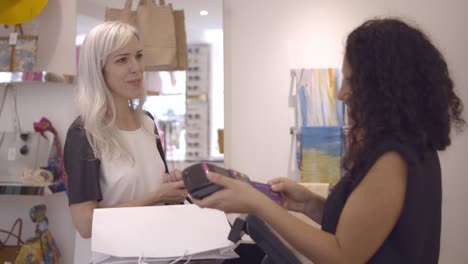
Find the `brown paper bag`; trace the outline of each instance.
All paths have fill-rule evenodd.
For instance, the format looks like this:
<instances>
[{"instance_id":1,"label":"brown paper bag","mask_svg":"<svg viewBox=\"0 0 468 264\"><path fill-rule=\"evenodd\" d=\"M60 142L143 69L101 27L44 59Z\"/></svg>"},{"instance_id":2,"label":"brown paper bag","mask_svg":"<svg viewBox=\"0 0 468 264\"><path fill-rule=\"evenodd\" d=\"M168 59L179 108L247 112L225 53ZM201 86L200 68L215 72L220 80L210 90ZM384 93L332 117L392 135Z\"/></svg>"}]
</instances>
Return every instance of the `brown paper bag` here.
<instances>
[{"instance_id":1,"label":"brown paper bag","mask_svg":"<svg viewBox=\"0 0 468 264\"><path fill-rule=\"evenodd\" d=\"M187 45L185 27L185 19L183 10L173 10L171 5L166 5L164 0L160 0L158 5L152 0L140 0L136 11L131 10L132 4L132 0L126 0L124 9L106 8L105 21L112 21L116 20L128 23L138 29L141 38L144 56L145 70L150 71L168 71L183 70L187 69L188 64L187 51Z\"/></svg>"},{"instance_id":2,"label":"brown paper bag","mask_svg":"<svg viewBox=\"0 0 468 264\"><path fill-rule=\"evenodd\" d=\"M174 16L171 5L156 5L154 1L150 0L151 1L140 1L140 4L137 9L137 22L142 40L143 52L143 60L145 64L145 70L163 70L175 68L177 65L177 59L176 52L177 48L176 43L176 38Z\"/></svg>"},{"instance_id":3,"label":"brown paper bag","mask_svg":"<svg viewBox=\"0 0 468 264\"><path fill-rule=\"evenodd\" d=\"M182 10L175 10L174 12L175 24L176 33L177 55L177 67L173 70L186 70L188 67L188 57L187 44L185 26L185 22L184 11Z\"/></svg>"}]
</instances>

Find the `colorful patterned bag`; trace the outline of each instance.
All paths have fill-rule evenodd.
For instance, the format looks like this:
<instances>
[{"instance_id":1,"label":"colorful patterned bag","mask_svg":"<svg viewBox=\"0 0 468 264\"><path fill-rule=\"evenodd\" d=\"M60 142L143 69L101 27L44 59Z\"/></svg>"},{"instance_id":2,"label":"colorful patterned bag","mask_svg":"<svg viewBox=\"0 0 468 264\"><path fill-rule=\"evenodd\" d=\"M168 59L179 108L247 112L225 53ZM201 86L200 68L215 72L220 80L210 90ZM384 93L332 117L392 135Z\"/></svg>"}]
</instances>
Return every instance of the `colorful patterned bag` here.
<instances>
[{"instance_id":1,"label":"colorful patterned bag","mask_svg":"<svg viewBox=\"0 0 468 264\"><path fill-rule=\"evenodd\" d=\"M17 256L14 264L58 264L62 263L61 254L48 228L48 220L46 216L46 206L42 204L43 205L38 205L31 208L30 213L31 220L36 223L35 237L32 238L25 242Z\"/></svg>"},{"instance_id":2,"label":"colorful patterned bag","mask_svg":"<svg viewBox=\"0 0 468 264\"><path fill-rule=\"evenodd\" d=\"M13 72L29 72L33 71L36 58L38 35L38 22L35 20L31 20L26 23L18 25L0 25L0 71Z\"/></svg>"}]
</instances>

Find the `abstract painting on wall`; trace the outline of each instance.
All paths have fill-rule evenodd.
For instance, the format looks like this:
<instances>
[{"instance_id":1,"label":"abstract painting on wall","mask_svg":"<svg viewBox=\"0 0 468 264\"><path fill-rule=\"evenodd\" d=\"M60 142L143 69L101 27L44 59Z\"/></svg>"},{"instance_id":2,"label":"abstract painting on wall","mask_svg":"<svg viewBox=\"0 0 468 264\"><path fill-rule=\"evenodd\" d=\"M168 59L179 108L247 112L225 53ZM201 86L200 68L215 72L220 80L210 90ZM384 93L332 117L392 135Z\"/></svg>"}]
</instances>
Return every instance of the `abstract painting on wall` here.
<instances>
[{"instance_id":1,"label":"abstract painting on wall","mask_svg":"<svg viewBox=\"0 0 468 264\"><path fill-rule=\"evenodd\" d=\"M339 181L341 174L341 158L343 150L342 149L342 131L341 126L317 126L315 127L302 127L300 132L301 142L301 154L302 158L301 163L301 181L304 182L335 183Z\"/></svg>"},{"instance_id":2,"label":"abstract painting on wall","mask_svg":"<svg viewBox=\"0 0 468 264\"><path fill-rule=\"evenodd\" d=\"M344 106L342 102L336 99L341 81L341 70L337 68L322 68L320 69L296 69L291 71L296 84L296 109L297 113L296 124L297 132L296 143L296 157L300 174L300 182L337 183L341 176L341 159L343 152L343 142L342 131L344 116Z\"/></svg>"}]
</instances>

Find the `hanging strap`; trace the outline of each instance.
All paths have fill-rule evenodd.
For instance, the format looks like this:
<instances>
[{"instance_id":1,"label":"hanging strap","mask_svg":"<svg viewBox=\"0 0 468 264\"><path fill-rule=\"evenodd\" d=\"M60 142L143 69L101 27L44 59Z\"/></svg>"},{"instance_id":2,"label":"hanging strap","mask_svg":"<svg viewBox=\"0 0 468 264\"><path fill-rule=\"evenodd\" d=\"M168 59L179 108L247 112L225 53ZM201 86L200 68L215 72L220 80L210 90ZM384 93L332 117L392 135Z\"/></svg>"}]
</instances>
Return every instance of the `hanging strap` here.
<instances>
[{"instance_id":1,"label":"hanging strap","mask_svg":"<svg viewBox=\"0 0 468 264\"><path fill-rule=\"evenodd\" d=\"M21 135L22 131L21 126L20 124L18 111L17 106L17 102L16 87L9 83L7 83L5 87L5 90L2 96L0 104L0 118L2 114L4 106L5 106L6 99L8 96L8 94L11 90L12 102L12 116L13 120L14 131Z\"/></svg>"},{"instance_id":2,"label":"hanging strap","mask_svg":"<svg viewBox=\"0 0 468 264\"><path fill-rule=\"evenodd\" d=\"M134 1L130 0L126 0L124 7L124 11L125 10L129 12L130 12L132 8L132 2Z\"/></svg>"},{"instance_id":3,"label":"hanging strap","mask_svg":"<svg viewBox=\"0 0 468 264\"><path fill-rule=\"evenodd\" d=\"M5 231L7 230L0 229L0 233L4 233L8 234L8 235L4 241L0 241L0 247L4 247L10 237L13 237L17 239L17 245L20 246L24 243L23 242L21 239L22 229L22 219L20 218L18 218L14 223L10 231ZM17 225L18 227L18 233L16 234L15 235L14 231Z\"/></svg>"},{"instance_id":4,"label":"hanging strap","mask_svg":"<svg viewBox=\"0 0 468 264\"><path fill-rule=\"evenodd\" d=\"M5 86L5 87L0 103L0 117L1 117L3 110L3 108L5 104L6 98L8 94L8 92L10 88L10 84L8 82ZM5 134L5 132L2 132L0 138L0 147L2 146Z\"/></svg>"},{"instance_id":5,"label":"hanging strap","mask_svg":"<svg viewBox=\"0 0 468 264\"><path fill-rule=\"evenodd\" d=\"M169 173L169 171L165 156L165 154L164 150L162 146L161 139L160 139L157 127L155 122L155 126L154 133L158 136L156 140L157 146L158 151L163 161L165 168L165 173ZM150 112L146 111L144 111L147 116L149 116L154 122L154 118Z\"/></svg>"},{"instance_id":6,"label":"hanging strap","mask_svg":"<svg viewBox=\"0 0 468 264\"><path fill-rule=\"evenodd\" d=\"M1 99L0 106L0 117L1 117L3 110L3 109L6 99L10 86L10 85L8 82L5 86L4 92Z\"/></svg>"},{"instance_id":7,"label":"hanging strap","mask_svg":"<svg viewBox=\"0 0 468 264\"><path fill-rule=\"evenodd\" d=\"M15 86L11 85L10 88L12 96L12 116L13 120L14 132L18 134L19 135L23 133L23 131L21 127L18 111L17 102L17 91Z\"/></svg>"}]
</instances>

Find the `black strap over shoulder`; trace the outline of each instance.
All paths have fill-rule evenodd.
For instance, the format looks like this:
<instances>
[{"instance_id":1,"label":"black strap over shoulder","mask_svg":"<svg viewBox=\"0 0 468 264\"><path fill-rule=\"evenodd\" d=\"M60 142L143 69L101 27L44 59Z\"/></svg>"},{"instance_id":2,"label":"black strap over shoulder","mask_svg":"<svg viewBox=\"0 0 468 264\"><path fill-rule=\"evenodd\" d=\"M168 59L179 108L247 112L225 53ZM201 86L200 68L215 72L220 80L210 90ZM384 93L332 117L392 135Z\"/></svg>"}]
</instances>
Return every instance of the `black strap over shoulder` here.
<instances>
[{"instance_id":1,"label":"black strap over shoulder","mask_svg":"<svg viewBox=\"0 0 468 264\"><path fill-rule=\"evenodd\" d=\"M155 122L155 127L154 132L158 137L156 141L157 147L158 150L163 161L165 168L165 173L169 173L168 167L167 164L163 147L161 142L156 124ZM148 115L154 122L154 118L150 112L146 111L144 111L146 115Z\"/></svg>"}]
</instances>

